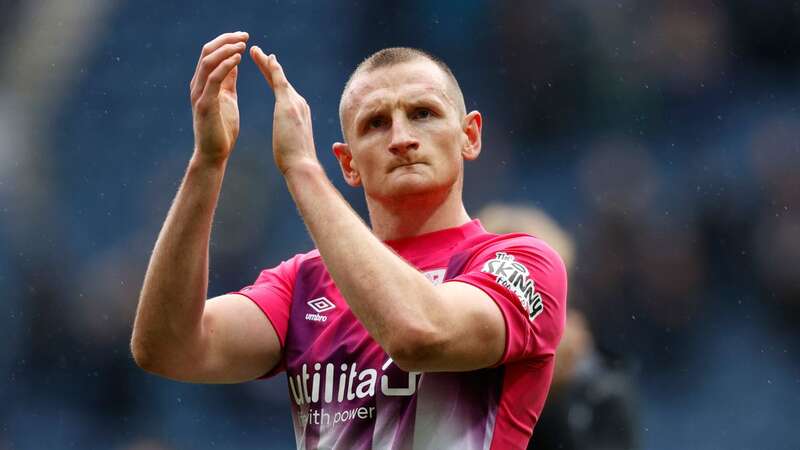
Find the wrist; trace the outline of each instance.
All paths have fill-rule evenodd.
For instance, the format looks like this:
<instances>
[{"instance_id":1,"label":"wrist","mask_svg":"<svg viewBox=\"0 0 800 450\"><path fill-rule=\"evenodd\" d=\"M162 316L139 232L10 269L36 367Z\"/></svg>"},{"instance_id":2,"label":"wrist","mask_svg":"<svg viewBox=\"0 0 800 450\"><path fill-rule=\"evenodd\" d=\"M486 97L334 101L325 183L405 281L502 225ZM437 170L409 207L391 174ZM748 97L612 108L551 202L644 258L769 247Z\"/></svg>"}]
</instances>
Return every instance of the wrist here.
<instances>
[{"instance_id":1,"label":"wrist","mask_svg":"<svg viewBox=\"0 0 800 450\"><path fill-rule=\"evenodd\" d=\"M227 158L215 158L207 156L200 152L199 152L196 147L189 163L190 169L199 170L224 170L227 164Z\"/></svg>"},{"instance_id":2,"label":"wrist","mask_svg":"<svg viewBox=\"0 0 800 450\"><path fill-rule=\"evenodd\" d=\"M326 177L325 172L318 160L308 158L310 159L304 159L294 163L283 171L284 178L289 182L296 180L306 180L312 178Z\"/></svg>"}]
</instances>

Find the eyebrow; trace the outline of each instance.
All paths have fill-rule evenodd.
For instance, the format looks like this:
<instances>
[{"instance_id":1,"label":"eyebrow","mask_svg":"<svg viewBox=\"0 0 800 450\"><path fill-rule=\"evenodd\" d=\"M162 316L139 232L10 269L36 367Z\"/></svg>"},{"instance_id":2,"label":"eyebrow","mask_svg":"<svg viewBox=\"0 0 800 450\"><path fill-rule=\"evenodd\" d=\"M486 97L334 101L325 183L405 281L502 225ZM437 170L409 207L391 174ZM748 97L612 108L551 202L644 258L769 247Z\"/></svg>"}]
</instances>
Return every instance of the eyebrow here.
<instances>
[{"instance_id":1,"label":"eyebrow","mask_svg":"<svg viewBox=\"0 0 800 450\"><path fill-rule=\"evenodd\" d=\"M423 101L432 101L439 106L446 106L447 103L451 103L449 98L444 91L435 90L426 90L406 96L402 103L413 103ZM379 98L366 103L356 111L355 119L355 123L359 123L365 117L370 117L382 108L387 103L384 98Z\"/></svg>"}]
</instances>

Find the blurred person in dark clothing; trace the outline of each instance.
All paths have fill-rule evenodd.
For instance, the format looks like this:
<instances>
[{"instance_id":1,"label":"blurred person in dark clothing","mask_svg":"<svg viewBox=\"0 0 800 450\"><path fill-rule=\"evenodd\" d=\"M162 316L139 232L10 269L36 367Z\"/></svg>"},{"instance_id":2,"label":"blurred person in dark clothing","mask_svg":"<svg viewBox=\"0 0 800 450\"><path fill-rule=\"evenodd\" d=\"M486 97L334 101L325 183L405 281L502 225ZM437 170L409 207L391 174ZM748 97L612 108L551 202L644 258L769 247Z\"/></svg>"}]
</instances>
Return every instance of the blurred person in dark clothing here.
<instances>
[{"instance_id":1,"label":"blurred person in dark clothing","mask_svg":"<svg viewBox=\"0 0 800 450\"><path fill-rule=\"evenodd\" d=\"M578 311L572 309L568 313L564 336L557 352L556 368L550 395L540 418L536 433L528 449L544 450L549 449L578 450L621 450L638 448L636 427L638 413L635 403L635 389L626 368L613 366L595 347L585 317Z\"/></svg>"},{"instance_id":2,"label":"blurred person in dark clothing","mask_svg":"<svg viewBox=\"0 0 800 450\"><path fill-rule=\"evenodd\" d=\"M592 140L591 149L580 161L578 171L587 208L581 223L590 224L581 228L578 237L580 244L579 258L573 273L581 289L592 295L573 298L572 305L579 307L586 316L598 347L613 354L632 356L648 370L653 369L655 376L669 376L671 371L679 370L681 360L694 350L701 317L705 312L703 299L706 286L706 259L700 250L702 240L698 235L692 205L678 186L668 186L650 148L640 141L623 136L607 136Z\"/></svg>"},{"instance_id":3,"label":"blurred person in dark clothing","mask_svg":"<svg viewBox=\"0 0 800 450\"><path fill-rule=\"evenodd\" d=\"M764 119L753 128L748 146L762 201L757 215L752 243L761 295L773 307L784 326L796 329L797 319L800 315L800 214L796 213L800 202L800 153L797 146L800 141L800 121L795 114L778 115Z\"/></svg>"},{"instance_id":4,"label":"blurred person in dark clothing","mask_svg":"<svg viewBox=\"0 0 800 450\"><path fill-rule=\"evenodd\" d=\"M563 337L556 354L556 364L552 387L529 448L539 450L555 449L572 450L594 449L601 450L621 450L637 448L636 426L638 413L635 403L635 388L625 367L612 365L596 348L585 316L574 308L569 308ZM575 252L573 239L556 221L543 211L533 207L492 204L482 210L478 215L488 230L497 233L524 232L541 238L551 243L561 255L569 272L573 264Z\"/></svg>"}]
</instances>

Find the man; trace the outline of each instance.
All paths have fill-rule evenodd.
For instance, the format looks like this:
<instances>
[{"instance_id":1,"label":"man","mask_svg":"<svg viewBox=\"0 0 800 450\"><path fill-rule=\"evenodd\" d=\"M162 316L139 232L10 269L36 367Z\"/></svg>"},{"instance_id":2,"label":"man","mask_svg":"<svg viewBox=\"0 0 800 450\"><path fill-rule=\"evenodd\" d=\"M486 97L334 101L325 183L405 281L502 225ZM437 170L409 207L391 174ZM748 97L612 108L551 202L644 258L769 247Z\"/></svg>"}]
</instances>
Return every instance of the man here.
<instances>
[{"instance_id":1,"label":"man","mask_svg":"<svg viewBox=\"0 0 800 450\"><path fill-rule=\"evenodd\" d=\"M384 449L490 449L525 448L552 378L553 358L565 321L566 274L561 258L542 241L526 235L491 235L468 216L462 202L463 160L474 160L480 154L482 117L477 111L466 112L460 88L447 66L419 50L385 49L370 57L356 69L341 95L340 114L345 143L332 144L347 184L364 187L372 228L368 228L331 184L317 159L308 105L290 84L275 56L253 46L249 53L275 94L272 155L318 249L288 259L275 268L263 271L251 287L207 301L208 248L212 218L226 165L239 132L236 96L237 66L246 47L247 32L223 34L204 46L191 85L195 139L195 148L184 179L158 239L144 281L132 338L133 356L143 369L177 380L208 383L238 383L287 371L297 448Z\"/></svg>"}]
</instances>

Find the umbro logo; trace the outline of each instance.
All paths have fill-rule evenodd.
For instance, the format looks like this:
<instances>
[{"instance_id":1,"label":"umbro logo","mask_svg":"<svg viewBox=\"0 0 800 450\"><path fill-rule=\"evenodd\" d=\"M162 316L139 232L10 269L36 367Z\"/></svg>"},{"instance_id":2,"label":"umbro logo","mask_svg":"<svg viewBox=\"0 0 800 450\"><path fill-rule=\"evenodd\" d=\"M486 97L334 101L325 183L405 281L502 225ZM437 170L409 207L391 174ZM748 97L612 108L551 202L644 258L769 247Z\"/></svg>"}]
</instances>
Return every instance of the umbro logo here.
<instances>
[{"instance_id":1,"label":"umbro logo","mask_svg":"<svg viewBox=\"0 0 800 450\"><path fill-rule=\"evenodd\" d=\"M318 313L324 312L335 308L335 304L329 300L325 297L321 297L308 301L307 304Z\"/></svg>"},{"instance_id":2,"label":"umbro logo","mask_svg":"<svg viewBox=\"0 0 800 450\"><path fill-rule=\"evenodd\" d=\"M424 274L432 284L436 286L442 284L444 280L446 273L446 268L437 269L424 272Z\"/></svg>"},{"instance_id":3,"label":"umbro logo","mask_svg":"<svg viewBox=\"0 0 800 450\"><path fill-rule=\"evenodd\" d=\"M335 308L335 304L331 301L325 297L318 297L320 298L312 299L306 303L316 312L314 313L309 313L305 315L305 319L311 321L320 322L324 322L327 320L327 316L319 314L324 312L329 311Z\"/></svg>"}]
</instances>

